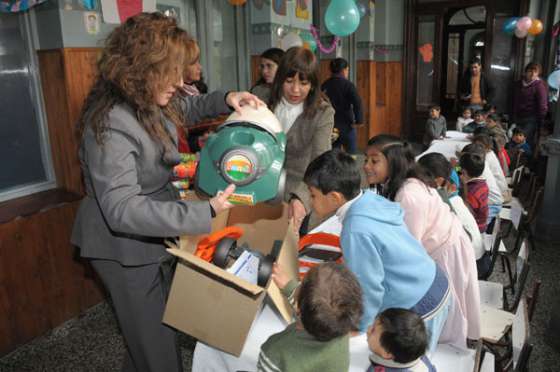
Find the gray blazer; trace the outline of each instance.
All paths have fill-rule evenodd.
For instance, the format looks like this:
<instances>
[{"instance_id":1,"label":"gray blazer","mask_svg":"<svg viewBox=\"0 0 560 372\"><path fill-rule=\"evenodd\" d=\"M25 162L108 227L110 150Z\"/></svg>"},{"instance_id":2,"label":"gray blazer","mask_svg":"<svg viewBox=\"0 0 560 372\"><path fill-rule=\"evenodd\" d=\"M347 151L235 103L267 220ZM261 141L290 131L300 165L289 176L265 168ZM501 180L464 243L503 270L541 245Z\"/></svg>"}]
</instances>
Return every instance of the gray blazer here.
<instances>
[{"instance_id":1,"label":"gray blazer","mask_svg":"<svg viewBox=\"0 0 560 372\"><path fill-rule=\"evenodd\" d=\"M211 214L208 201L181 201L170 181L173 166L178 163L179 157L176 147L166 151L154 142L139 123L131 107L122 103L114 107L108 114L108 128L103 146L97 144L93 130L87 129L82 140L79 153L86 191L86 195L80 204L73 228L71 242L81 248L81 257L115 260L124 265L139 265L155 263L167 254L162 239L187 234L209 233L211 225ZM224 92L215 92L207 95L179 98L188 123L195 123L202 119L230 111L224 100ZM165 124L174 141L178 141L174 124L166 120Z\"/></svg>"},{"instance_id":2,"label":"gray blazer","mask_svg":"<svg viewBox=\"0 0 560 372\"><path fill-rule=\"evenodd\" d=\"M309 163L322 153L331 149L331 137L334 125L334 110L329 102L323 101L319 107L317 112L313 118L305 118L303 114L298 117L287 133L286 160L285 167L287 174L285 200L288 201L295 194L304 204L308 213L311 209L311 202L309 192L307 187L303 181L303 177Z\"/></svg>"}]
</instances>

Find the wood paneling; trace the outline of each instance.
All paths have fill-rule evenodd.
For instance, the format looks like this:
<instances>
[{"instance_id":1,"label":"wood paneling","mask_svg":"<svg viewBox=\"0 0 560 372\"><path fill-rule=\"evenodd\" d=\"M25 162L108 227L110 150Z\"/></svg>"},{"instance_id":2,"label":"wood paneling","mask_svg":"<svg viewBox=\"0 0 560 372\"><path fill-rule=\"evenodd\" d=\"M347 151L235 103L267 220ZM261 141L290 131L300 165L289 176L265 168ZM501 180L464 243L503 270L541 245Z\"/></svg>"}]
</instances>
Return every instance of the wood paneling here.
<instances>
[{"instance_id":1,"label":"wood paneling","mask_svg":"<svg viewBox=\"0 0 560 372\"><path fill-rule=\"evenodd\" d=\"M70 234L78 203L72 202L42 211L29 217L19 218L0 226L0 355L4 355L24 343L44 333L101 301L103 297L102 291L93 279L91 269L86 265L76 259L74 249L70 243Z\"/></svg>"},{"instance_id":2,"label":"wood paneling","mask_svg":"<svg viewBox=\"0 0 560 372\"><path fill-rule=\"evenodd\" d=\"M357 62L357 84L358 92L364 105L364 113L366 121L366 125L358 130L358 145L360 149L365 149L368 139L378 134L385 133L392 134L400 136L402 129L402 62L380 62L364 60Z\"/></svg>"},{"instance_id":3,"label":"wood paneling","mask_svg":"<svg viewBox=\"0 0 560 372\"><path fill-rule=\"evenodd\" d=\"M0 223L0 356L57 326L104 299L102 291L93 278L93 272L89 265L76 258L75 249L70 243L70 235L80 196L84 192L78 158L78 139L76 135L76 124L84 101L95 79L96 63L100 48L77 48L39 51L38 56L52 157L59 190L53 190L0 204L2 219Z\"/></svg>"},{"instance_id":4,"label":"wood paneling","mask_svg":"<svg viewBox=\"0 0 560 372\"><path fill-rule=\"evenodd\" d=\"M48 125L52 156L58 186L83 195L83 189L78 157L78 140L76 134L76 125L84 101L94 81L96 74L96 61L100 52L99 48L69 48L62 49L39 51L38 54L42 85Z\"/></svg>"},{"instance_id":5,"label":"wood paneling","mask_svg":"<svg viewBox=\"0 0 560 372\"><path fill-rule=\"evenodd\" d=\"M321 84L328 79L331 75L330 68L330 64L331 60L329 59L327 60L320 60L319 73L319 78L320 84Z\"/></svg>"}]
</instances>

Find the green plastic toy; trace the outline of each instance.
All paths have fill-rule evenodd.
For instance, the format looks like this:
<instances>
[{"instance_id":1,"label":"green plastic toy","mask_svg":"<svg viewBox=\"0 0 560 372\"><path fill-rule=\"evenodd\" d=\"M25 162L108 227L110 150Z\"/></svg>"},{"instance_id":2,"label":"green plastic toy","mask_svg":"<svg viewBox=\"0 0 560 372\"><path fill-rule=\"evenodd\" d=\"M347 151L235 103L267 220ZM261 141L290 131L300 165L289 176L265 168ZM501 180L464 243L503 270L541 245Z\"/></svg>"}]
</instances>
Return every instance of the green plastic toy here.
<instances>
[{"instance_id":1,"label":"green plastic toy","mask_svg":"<svg viewBox=\"0 0 560 372\"><path fill-rule=\"evenodd\" d=\"M252 205L261 202L279 203L283 200L286 175L283 168L285 159L286 137L278 120L268 108L262 106L257 109L250 106L243 106L240 113L234 112L208 139L200 154L200 158L195 179L195 186L197 190L211 196L217 195L232 183L236 185L236 191L229 199L233 204Z\"/></svg>"}]
</instances>

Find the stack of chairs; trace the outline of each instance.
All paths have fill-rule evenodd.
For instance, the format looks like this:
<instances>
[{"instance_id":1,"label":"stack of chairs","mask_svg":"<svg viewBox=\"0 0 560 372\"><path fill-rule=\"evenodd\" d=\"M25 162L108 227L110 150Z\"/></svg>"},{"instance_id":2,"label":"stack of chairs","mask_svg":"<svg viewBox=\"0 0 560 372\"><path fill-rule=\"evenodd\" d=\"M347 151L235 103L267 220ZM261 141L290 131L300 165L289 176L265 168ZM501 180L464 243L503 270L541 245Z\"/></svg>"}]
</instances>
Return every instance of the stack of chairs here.
<instances>
[{"instance_id":1,"label":"stack of chairs","mask_svg":"<svg viewBox=\"0 0 560 372\"><path fill-rule=\"evenodd\" d=\"M491 263L489 272L485 274L479 282L481 297L481 339L485 349L492 352L495 357L495 371L526 371L530 355L533 347L529 342L529 327L536 305L541 282L537 280L533 283L530 295L526 293L527 281L530 270L530 256L535 247L532 227L543 198L544 189L537 176L526 167L522 166L515 170L509 180L513 198L502 210L495 223L493 232L485 236L485 245L491 256ZM488 281L498 261L501 261L503 270L506 274L506 284ZM514 242L510 248L506 242Z\"/></svg>"}]
</instances>

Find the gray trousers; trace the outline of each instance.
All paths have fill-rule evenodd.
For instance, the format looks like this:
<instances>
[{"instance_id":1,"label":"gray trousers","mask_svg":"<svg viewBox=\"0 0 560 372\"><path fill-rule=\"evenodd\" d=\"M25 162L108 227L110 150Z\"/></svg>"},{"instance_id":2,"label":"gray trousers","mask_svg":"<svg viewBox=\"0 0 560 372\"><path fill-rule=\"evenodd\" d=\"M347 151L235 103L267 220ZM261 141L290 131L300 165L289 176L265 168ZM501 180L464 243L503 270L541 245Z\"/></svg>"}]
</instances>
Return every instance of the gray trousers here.
<instances>
[{"instance_id":1,"label":"gray trousers","mask_svg":"<svg viewBox=\"0 0 560 372\"><path fill-rule=\"evenodd\" d=\"M119 323L126 345L127 350L122 371L127 372L182 372L182 362L177 342L176 332L162 323L162 319L165 306L164 286L159 275L159 264L153 264L138 266L123 266L117 261L94 259L90 262L97 273L98 273L111 296Z\"/></svg>"}]
</instances>

